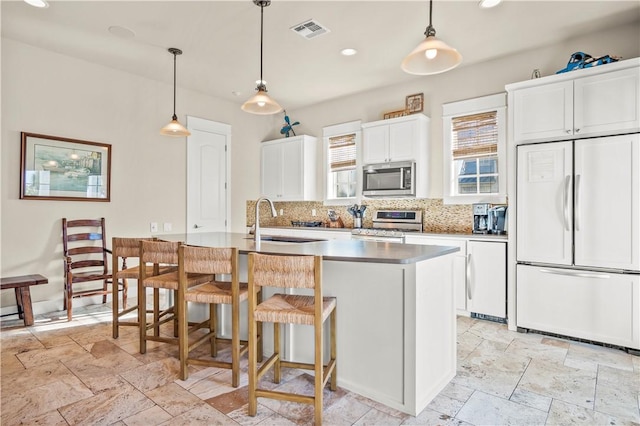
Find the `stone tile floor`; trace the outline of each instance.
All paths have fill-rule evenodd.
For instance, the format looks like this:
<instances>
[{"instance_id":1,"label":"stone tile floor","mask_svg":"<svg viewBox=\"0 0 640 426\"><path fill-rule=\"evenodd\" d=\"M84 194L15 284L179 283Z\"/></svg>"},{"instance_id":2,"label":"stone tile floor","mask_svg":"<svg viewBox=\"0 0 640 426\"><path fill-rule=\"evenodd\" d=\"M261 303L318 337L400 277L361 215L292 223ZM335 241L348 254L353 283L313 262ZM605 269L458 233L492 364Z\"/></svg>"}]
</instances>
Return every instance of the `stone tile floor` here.
<instances>
[{"instance_id":1,"label":"stone tile floor","mask_svg":"<svg viewBox=\"0 0 640 426\"><path fill-rule=\"evenodd\" d=\"M230 387L230 371L216 368L191 368L188 381L176 379L179 367L174 346L152 342L146 355L139 354L136 327L122 327L118 340L111 337L110 305L94 305L75 309L73 322L68 323L64 312L36 316L36 325L24 328L21 320L6 320L1 323L1 424L6 426L21 424L65 425L69 424L164 425L231 424L250 425L308 425L313 419L311 406L260 399L257 417L247 416L247 377L244 373L239 389ZM505 325L458 317L458 373L450 384L415 418L340 388L335 393L325 390L324 423L330 425L508 425L564 425L575 424L598 425L640 425L640 357L617 350L539 335L510 332ZM312 393L312 375L295 369L287 373L279 387ZM242 362L246 373L246 356Z\"/></svg>"}]
</instances>

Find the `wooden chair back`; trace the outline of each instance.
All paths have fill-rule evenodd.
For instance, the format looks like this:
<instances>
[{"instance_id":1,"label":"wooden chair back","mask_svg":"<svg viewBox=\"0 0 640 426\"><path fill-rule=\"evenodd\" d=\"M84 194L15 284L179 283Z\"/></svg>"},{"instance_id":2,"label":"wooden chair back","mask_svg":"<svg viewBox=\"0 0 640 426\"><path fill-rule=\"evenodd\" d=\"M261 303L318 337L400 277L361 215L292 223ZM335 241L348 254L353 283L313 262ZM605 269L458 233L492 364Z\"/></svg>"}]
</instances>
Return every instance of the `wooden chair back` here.
<instances>
[{"instance_id":1,"label":"wooden chair back","mask_svg":"<svg viewBox=\"0 0 640 426\"><path fill-rule=\"evenodd\" d=\"M63 249L64 255L67 265L65 269L65 274L70 270L93 268L93 270L97 270L99 274L108 275L108 251L106 246L105 235L105 219L91 219L69 220L63 217L62 221L63 243ZM86 279L79 276L72 278L72 282L77 282L86 281Z\"/></svg>"}]
</instances>

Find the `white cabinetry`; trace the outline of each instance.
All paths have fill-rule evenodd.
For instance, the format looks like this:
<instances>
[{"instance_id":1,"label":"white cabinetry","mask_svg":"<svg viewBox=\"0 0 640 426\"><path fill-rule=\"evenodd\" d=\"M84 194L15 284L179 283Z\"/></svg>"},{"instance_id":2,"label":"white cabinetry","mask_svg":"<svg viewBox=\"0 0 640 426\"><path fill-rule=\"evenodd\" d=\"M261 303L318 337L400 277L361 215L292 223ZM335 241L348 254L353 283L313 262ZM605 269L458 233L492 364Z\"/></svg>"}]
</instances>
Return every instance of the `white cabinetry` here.
<instances>
[{"instance_id":1,"label":"white cabinetry","mask_svg":"<svg viewBox=\"0 0 640 426\"><path fill-rule=\"evenodd\" d=\"M638 62L634 60L566 73L562 76L547 77L509 86L506 88L513 91L513 136L516 143L550 140L558 140L640 131L640 74L637 67L627 68Z\"/></svg>"},{"instance_id":2,"label":"white cabinetry","mask_svg":"<svg viewBox=\"0 0 640 426\"><path fill-rule=\"evenodd\" d=\"M465 313L470 312L500 318L506 318L506 241L481 241L466 237L443 238L439 237L406 235L406 243L415 244L449 246L457 246L461 251L454 253L453 266L454 295L457 313Z\"/></svg>"},{"instance_id":3,"label":"white cabinetry","mask_svg":"<svg viewBox=\"0 0 640 426\"><path fill-rule=\"evenodd\" d=\"M393 162L416 162L416 197L421 198L428 197L428 168L429 164L428 157L428 142L429 118L422 114L415 114L406 116L366 123L362 124L363 134L362 151L363 165Z\"/></svg>"},{"instance_id":4,"label":"white cabinetry","mask_svg":"<svg viewBox=\"0 0 640 426\"><path fill-rule=\"evenodd\" d=\"M306 135L292 137L263 142L261 146L261 194L275 201L309 201L316 200L317 138Z\"/></svg>"},{"instance_id":5,"label":"white cabinetry","mask_svg":"<svg viewBox=\"0 0 640 426\"><path fill-rule=\"evenodd\" d=\"M468 270L467 287L467 310L474 313L499 318L506 318L506 242L501 242L469 240L467 244L467 266Z\"/></svg>"},{"instance_id":6,"label":"white cabinetry","mask_svg":"<svg viewBox=\"0 0 640 426\"><path fill-rule=\"evenodd\" d=\"M419 159L426 145L428 118L421 114L407 116L367 123L363 123L363 164L371 164L404 161L415 161Z\"/></svg>"},{"instance_id":7,"label":"white cabinetry","mask_svg":"<svg viewBox=\"0 0 640 426\"><path fill-rule=\"evenodd\" d=\"M518 298L517 307L517 326L528 328L628 347L640 349L640 275L606 273L590 271L581 271L537 266L517 265Z\"/></svg>"}]
</instances>

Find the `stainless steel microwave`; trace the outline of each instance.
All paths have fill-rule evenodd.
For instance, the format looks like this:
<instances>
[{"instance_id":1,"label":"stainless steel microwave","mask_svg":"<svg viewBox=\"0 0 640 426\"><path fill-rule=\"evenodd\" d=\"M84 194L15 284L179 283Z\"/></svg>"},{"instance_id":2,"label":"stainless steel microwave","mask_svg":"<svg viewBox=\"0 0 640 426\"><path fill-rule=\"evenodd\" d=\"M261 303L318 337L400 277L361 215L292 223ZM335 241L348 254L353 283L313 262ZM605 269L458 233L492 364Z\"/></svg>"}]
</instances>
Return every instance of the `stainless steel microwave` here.
<instances>
[{"instance_id":1,"label":"stainless steel microwave","mask_svg":"<svg viewBox=\"0 0 640 426\"><path fill-rule=\"evenodd\" d=\"M415 162L393 162L389 163L373 164L363 166L363 195L368 197L385 196L401 196L410 197L416 195Z\"/></svg>"}]
</instances>

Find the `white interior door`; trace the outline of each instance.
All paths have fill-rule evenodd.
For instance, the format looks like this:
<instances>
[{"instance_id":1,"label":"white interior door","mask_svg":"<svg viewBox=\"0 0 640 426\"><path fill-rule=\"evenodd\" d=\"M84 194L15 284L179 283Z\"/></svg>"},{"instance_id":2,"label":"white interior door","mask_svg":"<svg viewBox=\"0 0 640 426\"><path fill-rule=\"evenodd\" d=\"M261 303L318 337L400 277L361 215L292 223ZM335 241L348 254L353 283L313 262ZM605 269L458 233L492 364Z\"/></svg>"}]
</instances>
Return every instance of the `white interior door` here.
<instances>
[{"instance_id":1,"label":"white interior door","mask_svg":"<svg viewBox=\"0 0 640 426\"><path fill-rule=\"evenodd\" d=\"M602 267L630 270L640 270L640 180L639 176L640 160L640 134L618 136L580 140L575 141L575 264L579 266Z\"/></svg>"},{"instance_id":2,"label":"white interior door","mask_svg":"<svg viewBox=\"0 0 640 426\"><path fill-rule=\"evenodd\" d=\"M187 116L187 126L191 133L187 140L187 232L223 232L228 229L229 203L228 179L230 174L229 165L231 126L199 118Z\"/></svg>"}]
</instances>

